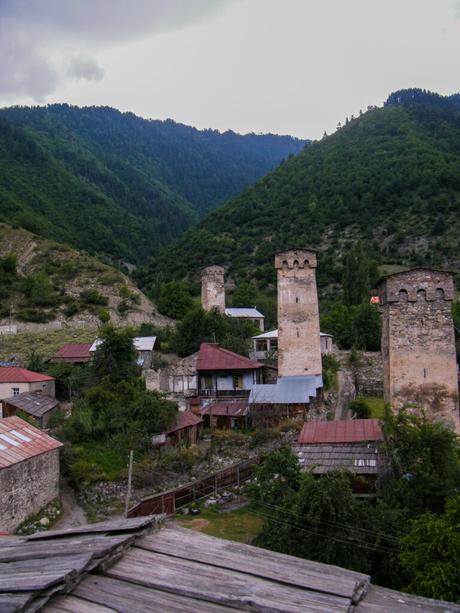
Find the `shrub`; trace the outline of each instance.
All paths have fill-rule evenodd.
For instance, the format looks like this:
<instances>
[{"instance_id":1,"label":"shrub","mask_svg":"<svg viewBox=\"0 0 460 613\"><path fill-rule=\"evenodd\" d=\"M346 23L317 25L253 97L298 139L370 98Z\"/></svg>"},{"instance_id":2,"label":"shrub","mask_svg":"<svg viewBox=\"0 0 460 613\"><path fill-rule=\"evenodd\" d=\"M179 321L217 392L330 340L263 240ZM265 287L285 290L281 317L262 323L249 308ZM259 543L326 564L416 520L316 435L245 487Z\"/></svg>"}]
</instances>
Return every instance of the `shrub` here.
<instances>
[{"instance_id":1,"label":"shrub","mask_svg":"<svg viewBox=\"0 0 460 613\"><path fill-rule=\"evenodd\" d=\"M351 410L355 418L362 419L368 419L371 415L371 410L369 406L364 399L356 399L349 403L348 409Z\"/></svg>"},{"instance_id":2,"label":"shrub","mask_svg":"<svg viewBox=\"0 0 460 613\"><path fill-rule=\"evenodd\" d=\"M270 441L281 437L280 432L274 429L266 429L264 430L258 430L254 431L251 435L250 447L253 448L266 443Z\"/></svg>"},{"instance_id":3,"label":"shrub","mask_svg":"<svg viewBox=\"0 0 460 613\"><path fill-rule=\"evenodd\" d=\"M108 298L100 293L95 289L90 289L84 290L80 293L80 298L83 303L93 305L101 305L106 306L108 303Z\"/></svg>"}]
</instances>

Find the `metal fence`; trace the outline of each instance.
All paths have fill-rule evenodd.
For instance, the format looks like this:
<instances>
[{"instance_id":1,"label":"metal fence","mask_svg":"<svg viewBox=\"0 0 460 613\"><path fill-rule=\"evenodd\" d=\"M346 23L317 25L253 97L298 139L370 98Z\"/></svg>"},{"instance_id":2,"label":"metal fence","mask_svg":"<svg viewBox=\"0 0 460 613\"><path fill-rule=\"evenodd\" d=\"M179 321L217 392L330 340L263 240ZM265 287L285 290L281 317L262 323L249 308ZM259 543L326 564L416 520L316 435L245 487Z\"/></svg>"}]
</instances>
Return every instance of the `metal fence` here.
<instances>
[{"instance_id":1,"label":"metal fence","mask_svg":"<svg viewBox=\"0 0 460 613\"><path fill-rule=\"evenodd\" d=\"M216 472L204 478L170 490L144 498L137 504L128 510L128 517L133 517L146 516L154 514L159 514L174 515L177 510L192 503L216 494L220 491L228 487L237 486L246 481L251 477L254 464L258 464L260 460L257 457L250 461L244 461L225 469Z\"/></svg>"}]
</instances>

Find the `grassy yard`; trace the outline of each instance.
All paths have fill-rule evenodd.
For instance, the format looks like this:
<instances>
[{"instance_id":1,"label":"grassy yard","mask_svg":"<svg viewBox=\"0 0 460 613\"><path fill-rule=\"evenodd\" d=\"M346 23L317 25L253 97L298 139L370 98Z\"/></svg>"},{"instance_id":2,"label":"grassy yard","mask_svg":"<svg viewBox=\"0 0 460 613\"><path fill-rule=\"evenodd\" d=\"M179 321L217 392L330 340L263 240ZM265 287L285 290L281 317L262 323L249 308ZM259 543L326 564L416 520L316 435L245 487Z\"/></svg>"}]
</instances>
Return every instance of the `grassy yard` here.
<instances>
[{"instance_id":1,"label":"grassy yard","mask_svg":"<svg viewBox=\"0 0 460 613\"><path fill-rule=\"evenodd\" d=\"M73 446L74 462L71 467L72 475L75 481L80 482L86 481L88 482L102 480L115 480L124 475L128 461L128 457L124 458L118 449L109 446L103 443L95 442L85 442Z\"/></svg>"},{"instance_id":2,"label":"grassy yard","mask_svg":"<svg viewBox=\"0 0 460 613\"><path fill-rule=\"evenodd\" d=\"M383 397L365 396L360 396L357 400L363 400L369 407L371 411L370 418L377 418L382 419L384 410L384 401Z\"/></svg>"},{"instance_id":3,"label":"grassy yard","mask_svg":"<svg viewBox=\"0 0 460 613\"><path fill-rule=\"evenodd\" d=\"M262 528L263 522L263 518L254 514L251 510L250 505L234 511L224 512L208 509L202 509L198 516L186 516L178 515L175 520L181 526L199 531L209 535L225 539L248 544L258 535Z\"/></svg>"}]
</instances>

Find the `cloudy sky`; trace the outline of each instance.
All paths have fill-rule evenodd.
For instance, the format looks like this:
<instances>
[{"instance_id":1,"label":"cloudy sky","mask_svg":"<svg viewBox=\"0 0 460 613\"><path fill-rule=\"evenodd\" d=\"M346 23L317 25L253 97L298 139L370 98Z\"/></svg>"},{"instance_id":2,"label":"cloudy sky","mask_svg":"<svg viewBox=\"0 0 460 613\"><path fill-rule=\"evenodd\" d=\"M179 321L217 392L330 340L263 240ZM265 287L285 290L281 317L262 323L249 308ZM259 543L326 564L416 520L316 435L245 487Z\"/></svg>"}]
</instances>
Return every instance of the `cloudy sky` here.
<instances>
[{"instance_id":1,"label":"cloudy sky","mask_svg":"<svg viewBox=\"0 0 460 613\"><path fill-rule=\"evenodd\" d=\"M334 130L337 122L372 104L380 105L392 90L416 86L446 94L460 91L460 0L0 0L0 105L64 102L81 105L108 105L146 117L169 118L201 128L232 129L239 132L272 132L315 138Z\"/></svg>"}]
</instances>

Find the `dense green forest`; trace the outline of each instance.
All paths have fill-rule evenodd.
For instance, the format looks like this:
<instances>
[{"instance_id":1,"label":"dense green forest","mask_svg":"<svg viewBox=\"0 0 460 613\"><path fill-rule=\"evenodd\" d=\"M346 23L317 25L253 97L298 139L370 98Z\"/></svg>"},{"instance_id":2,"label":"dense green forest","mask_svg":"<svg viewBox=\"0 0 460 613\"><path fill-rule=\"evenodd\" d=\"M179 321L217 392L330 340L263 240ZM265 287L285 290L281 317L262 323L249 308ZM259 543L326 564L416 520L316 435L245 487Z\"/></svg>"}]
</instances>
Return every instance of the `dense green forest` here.
<instances>
[{"instance_id":1,"label":"dense green forest","mask_svg":"<svg viewBox=\"0 0 460 613\"><path fill-rule=\"evenodd\" d=\"M319 250L318 281L322 299L334 299L342 290L346 256L359 240L373 265L411 266L418 265L441 266L459 270L460 130L460 108L458 96L442 97L419 89L393 93L383 108L372 108L358 117L349 119L334 134L314 143L207 216L197 227L189 230L145 266L138 278L142 287L155 295L160 285L174 277L196 283L198 269L211 263L225 265L228 277L237 283L250 282L260 291L269 293L275 281L274 254L277 250L306 244Z\"/></svg>"},{"instance_id":2,"label":"dense green forest","mask_svg":"<svg viewBox=\"0 0 460 613\"><path fill-rule=\"evenodd\" d=\"M63 104L44 107L13 107L0 110L0 221L11 223L47 237L93 253L137 263L177 236L207 211L253 182L290 155L301 150L306 142L294 138L271 135L239 135L232 132L202 131L170 121L147 120L106 107L79 108Z\"/></svg>"}]
</instances>

